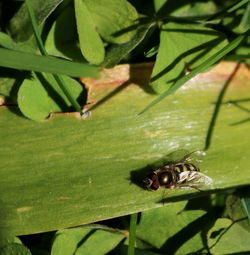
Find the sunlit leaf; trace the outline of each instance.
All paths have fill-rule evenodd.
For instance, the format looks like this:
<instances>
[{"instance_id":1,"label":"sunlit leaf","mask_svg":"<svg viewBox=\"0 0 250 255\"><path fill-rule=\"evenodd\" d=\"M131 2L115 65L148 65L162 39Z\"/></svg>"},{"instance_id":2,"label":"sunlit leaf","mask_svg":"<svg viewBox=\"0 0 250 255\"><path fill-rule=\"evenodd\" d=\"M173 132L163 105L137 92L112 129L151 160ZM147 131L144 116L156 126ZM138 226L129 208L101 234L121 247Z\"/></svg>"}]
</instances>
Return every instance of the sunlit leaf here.
<instances>
[{"instance_id":1,"label":"sunlit leaf","mask_svg":"<svg viewBox=\"0 0 250 255\"><path fill-rule=\"evenodd\" d=\"M63 93L59 87L55 80L51 75L47 75L37 74L31 79L26 79L21 86L18 92L18 105L23 114L27 117L34 120L41 120L46 118L51 113L56 112L69 111L71 105L67 98ZM68 89L69 89L75 100L80 96L83 90L80 84L74 80L68 77L63 77L63 78Z\"/></svg>"},{"instance_id":2,"label":"sunlit leaf","mask_svg":"<svg viewBox=\"0 0 250 255\"><path fill-rule=\"evenodd\" d=\"M91 14L91 10L89 10L86 4L86 0L75 0L75 10L77 27L77 31L79 36L80 48L84 57L91 63L93 63L98 64L102 62L104 58L104 45L97 31L96 30L94 20Z\"/></svg>"}]
</instances>

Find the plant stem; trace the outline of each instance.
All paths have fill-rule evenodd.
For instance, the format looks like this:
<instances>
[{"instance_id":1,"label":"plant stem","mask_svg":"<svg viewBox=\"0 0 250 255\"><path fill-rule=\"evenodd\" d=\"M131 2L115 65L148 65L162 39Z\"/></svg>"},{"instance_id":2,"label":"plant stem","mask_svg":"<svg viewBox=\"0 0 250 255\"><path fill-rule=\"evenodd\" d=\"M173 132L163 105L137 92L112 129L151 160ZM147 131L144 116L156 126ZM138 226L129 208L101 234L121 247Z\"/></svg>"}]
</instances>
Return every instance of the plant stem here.
<instances>
[{"instance_id":1,"label":"plant stem","mask_svg":"<svg viewBox=\"0 0 250 255\"><path fill-rule=\"evenodd\" d=\"M27 7L31 22L33 31L41 54L45 56L49 56L49 55L44 47L42 40L40 36L39 28L37 23L35 17L31 2L30 0L25 0L26 5ZM53 76L57 82L60 88L66 96L71 103L75 110L81 112L81 107L78 103L73 97L70 92L67 88L63 79L60 75L56 74L53 74Z\"/></svg>"},{"instance_id":2,"label":"plant stem","mask_svg":"<svg viewBox=\"0 0 250 255\"><path fill-rule=\"evenodd\" d=\"M136 214L131 214L130 219L130 223L129 238L128 255L134 255L135 245L136 233L136 229L137 223L138 213L134 213Z\"/></svg>"}]
</instances>

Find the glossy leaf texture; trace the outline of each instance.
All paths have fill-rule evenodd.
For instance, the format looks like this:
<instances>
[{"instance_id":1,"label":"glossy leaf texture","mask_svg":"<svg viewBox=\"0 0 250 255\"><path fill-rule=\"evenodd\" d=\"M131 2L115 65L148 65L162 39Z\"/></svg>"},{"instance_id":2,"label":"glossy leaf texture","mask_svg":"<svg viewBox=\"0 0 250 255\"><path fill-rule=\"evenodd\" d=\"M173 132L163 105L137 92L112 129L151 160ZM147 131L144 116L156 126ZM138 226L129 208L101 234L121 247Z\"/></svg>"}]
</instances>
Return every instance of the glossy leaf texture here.
<instances>
[{"instance_id":1,"label":"glossy leaf texture","mask_svg":"<svg viewBox=\"0 0 250 255\"><path fill-rule=\"evenodd\" d=\"M52 75L40 74L33 74L33 77L24 81L20 87L18 93L18 105L22 113L27 117L34 120L42 120L49 116L52 113L66 111L70 111L72 106L67 98L59 87ZM67 88L71 93L74 99L76 100L80 97L84 98L83 94L83 87L76 81L66 76L63 76Z\"/></svg>"},{"instance_id":2,"label":"glossy leaf texture","mask_svg":"<svg viewBox=\"0 0 250 255\"><path fill-rule=\"evenodd\" d=\"M0 213L0 233L18 235L49 231L80 225L160 207L170 202L185 200L215 192L250 184L249 169L249 96L249 72L243 64L223 95L216 121L211 123L218 98L230 74L234 71L236 63L223 63L209 72L199 75L150 111L141 116L137 115L144 105L151 101L156 97L150 90L148 82L153 65L135 65L127 66L128 77L121 85L122 75L119 71L115 80L110 80L106 77L102 80L83 80L89 89L88 107L91 114L85 119L76 118L74 114L61 114L42 122L31 121L23 117L15 107L1 107L0 121L3 122L1 135L0 204L2 209ZM169 153L182 150L190 152L204 148L208 133L212 127L213 130L206 156L199 166L201 172L213 179L213 186L203 188L203 193L193 189L175 189L152 192L145 189L142 181L158 160L169 159Z\"/></svg>"},{"instance_id":3,"label":"glossy leaf texture","mask_svg":"<svg viewBox=\"0 0 250 255\"><path fill-rule=\"evenodd\" d=\"M172 23L167 23L162 25L160 35L160 43L155 65L151 77L151 86L156 92L161 93L167 90L179 79L187 72L194 69L204 61L224 47L226 43L225 37L221 34L211 29L197 25L193 25Z\"/></svg>"}]
</instances>

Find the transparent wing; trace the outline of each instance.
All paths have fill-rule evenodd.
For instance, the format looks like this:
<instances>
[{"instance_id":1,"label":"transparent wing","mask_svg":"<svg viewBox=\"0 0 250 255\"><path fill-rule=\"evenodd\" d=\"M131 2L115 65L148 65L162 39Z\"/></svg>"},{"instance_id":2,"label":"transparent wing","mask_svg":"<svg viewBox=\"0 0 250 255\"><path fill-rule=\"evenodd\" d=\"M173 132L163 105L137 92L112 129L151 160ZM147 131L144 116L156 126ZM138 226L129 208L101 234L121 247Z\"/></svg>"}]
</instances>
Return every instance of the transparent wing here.
<instances>
[{"instance_id":1,"label":"transparent wing","mask_svg":"<svg viewBox=\"0 0 250 255\"><path fill-rule=\"evenodd\" d=\"M194 171L184 171L179 174L179 180L177 183L180 188L183 186L184 187L194 187L198 188L201 187L208 186L212 185L213 182L211 178L200 172Z\"/></svg>"},{"instance_id":2,"label":"transparent wing","mask_svg":"<svg viewBox=\"0 0 250 255\"><path fill-rule=\"evenodd\" d=\"M194 151L190 153L186 150L182 149L181 150L177 150L170 153L161 157L161 158L149 164L152 169L156 169L162 166L169 164L173 164L185 162L189 162L194 164L195 165L199 165L199 163L203 161L203 159L206 154L204 151L198 150Z\"/></svg>"},{"instance_id":3,"label":"transparent wing","mask_svg":"<svg viewBox=\"0 0 250 255\"><path fill-rule=\"evenodd\" d=\"M185 155L181 160L178 161L181 162L187 162L197 164L203 161L205 156L206 156L206 152L201 150L197 150L195 151L194 151Z\"/></svg>"}]
</instances>

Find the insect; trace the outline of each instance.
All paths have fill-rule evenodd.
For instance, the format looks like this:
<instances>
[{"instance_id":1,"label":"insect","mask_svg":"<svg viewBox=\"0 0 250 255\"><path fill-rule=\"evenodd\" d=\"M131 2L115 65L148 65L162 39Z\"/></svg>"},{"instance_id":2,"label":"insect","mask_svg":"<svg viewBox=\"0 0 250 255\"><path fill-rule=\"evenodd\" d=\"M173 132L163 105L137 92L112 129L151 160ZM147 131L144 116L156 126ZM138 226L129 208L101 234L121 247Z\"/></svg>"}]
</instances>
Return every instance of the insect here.
<instances>
[{"instance_id":1,"label":"insect","mask_svg":"<svg viewBox=\"0 0 250 255\"><path fill-rule=\"evenodd\" d=\"M199 168L191 162L193 154L205 154L201 151L196 151L185 155L181 160L175 161L177 162L167 164L159 168L148 174L146 178L143 181L148 190L157 190L163 188L167 188L171 189L176 188L194 188L198 189L200 187L210 185L212 184L212 179L209 177L201 173Z\"/></svg>"}]
</instances>

